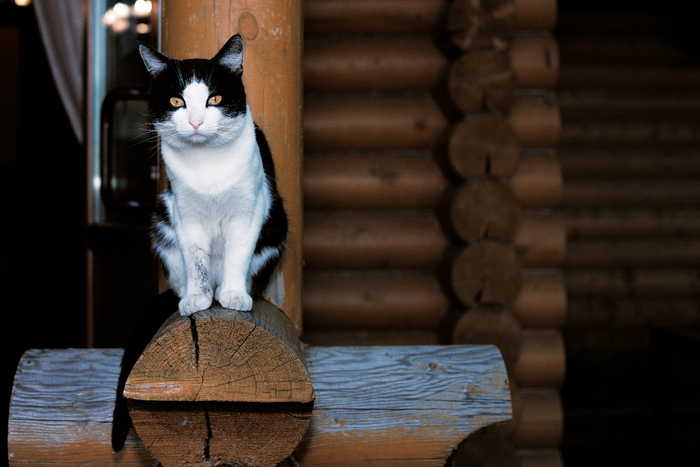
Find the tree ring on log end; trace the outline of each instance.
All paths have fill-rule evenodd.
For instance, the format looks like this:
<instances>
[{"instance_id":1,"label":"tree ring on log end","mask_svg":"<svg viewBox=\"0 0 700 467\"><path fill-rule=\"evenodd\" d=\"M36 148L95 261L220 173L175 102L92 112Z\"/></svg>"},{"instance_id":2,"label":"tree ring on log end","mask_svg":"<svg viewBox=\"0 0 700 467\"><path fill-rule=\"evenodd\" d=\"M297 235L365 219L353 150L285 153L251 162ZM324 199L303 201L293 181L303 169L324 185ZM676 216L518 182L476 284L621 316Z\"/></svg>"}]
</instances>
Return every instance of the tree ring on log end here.
<instances>
[{"instance_id":1,"label":"tree ring on log end","mask_svg":"<svg viewBox=\"0 0 700 467\"><path fill-rule=\"evenodd\" d=\"M499 111L506 114L512 106L516 97L517 79L508 56L504 54L486 50L477 50L468 53L453 62L450 66L447 81L448 93L456 108L465 113L470 113L486 111Z\"/></svg>"},{"instance_id":2,"label":"tree ring on log end","mask_svg":"<svg viewBox=\"0 0 700 467\"><path fill-rule=\"evenodd\" d=\"M470 0L456 0L451 2L446 10L442 21L448 37L444 39L451 45L444 45L445 48L449 47L464 51L474 48L482 47L503 50L509 47L515 34L516 22L516 8L514 0L484 0L475 2Z\"/></svg>"}]
</instances>

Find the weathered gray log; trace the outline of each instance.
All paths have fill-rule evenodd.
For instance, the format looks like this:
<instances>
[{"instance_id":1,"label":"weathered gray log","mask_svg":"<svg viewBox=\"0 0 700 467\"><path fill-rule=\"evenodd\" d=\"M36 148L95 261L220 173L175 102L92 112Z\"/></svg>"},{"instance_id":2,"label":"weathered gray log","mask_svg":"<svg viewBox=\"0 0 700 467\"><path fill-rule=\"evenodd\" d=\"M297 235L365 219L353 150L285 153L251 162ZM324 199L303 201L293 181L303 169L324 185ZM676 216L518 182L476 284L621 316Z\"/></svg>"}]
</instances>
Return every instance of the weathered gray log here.
<instances>
[{"instance_id":1,"label":"weathered gray log","mask_svg":"<svg viewBox=\"0 0 700 467\"><path fill-rule=\"evenodd\" d=\"M450 452L470 433L488 424L509 419L511 412L509 390L505 367L497 349L489 346L423 346L419 347L351 348L307 347L305 356L316 393L316 401L309 430L294 456L305 466L360 462L375 466L403 465L442 466ZM122 452L112 453L110 441L111 421L122 349L69 349L65 350L29 350L18 365L10 408L8 445L10 466L52 466L86 464L146 466L154 462L132 430Z\"/></svg>"}]
</instances>

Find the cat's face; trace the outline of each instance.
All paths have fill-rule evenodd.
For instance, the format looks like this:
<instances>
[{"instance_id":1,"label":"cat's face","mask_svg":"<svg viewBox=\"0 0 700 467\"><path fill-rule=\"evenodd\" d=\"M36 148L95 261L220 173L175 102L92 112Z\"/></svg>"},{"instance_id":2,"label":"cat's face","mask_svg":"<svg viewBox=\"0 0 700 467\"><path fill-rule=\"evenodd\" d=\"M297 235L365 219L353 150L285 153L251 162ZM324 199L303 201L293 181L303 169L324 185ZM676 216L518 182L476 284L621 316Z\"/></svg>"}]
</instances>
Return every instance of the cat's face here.
<instances>
[{"instance_id":1,"label":"cat's face","mask_svg":"<svg viewBox=\"0 0 700 467\"><path fill-rule=\"evenodd\" d=\"M209 144L224 144L236 138L243 123L243 117L246 112L246 97L242 81L243 45L240 35L234 35L211 60L198 59L180 60L170 59L144 44L139 44L140 52L151 77L151 86L149 104L154 123L163 143L175 146Z\"/></svg>"}]
</instances>

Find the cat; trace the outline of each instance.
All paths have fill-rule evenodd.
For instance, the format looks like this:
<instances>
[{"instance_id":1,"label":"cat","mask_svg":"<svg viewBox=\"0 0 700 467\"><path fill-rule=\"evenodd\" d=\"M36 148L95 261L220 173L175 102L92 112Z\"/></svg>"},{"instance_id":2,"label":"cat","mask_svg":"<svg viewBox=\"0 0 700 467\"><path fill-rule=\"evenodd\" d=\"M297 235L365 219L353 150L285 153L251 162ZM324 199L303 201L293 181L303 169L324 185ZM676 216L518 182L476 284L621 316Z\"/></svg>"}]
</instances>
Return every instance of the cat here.
<instances>
[{"instance_id":1,"label":"cat","mask_svg":"<svg viewBox=\"0 0 700 467\"><path fill-rule=\"evenodd\" d=\"M261 297L284 251L288 226L282 200L277 190L274 167L269 147L262 131L253 120L242 81L244 47L240 34L235 34L211 60L200 59L172 60L141 42L139 50L151 80L149 105L170 184L160 199L152 228L153 248L164 264L169 284L180 298L179 311L184 316L209 308L215 298L224 308L242 311L251 311L253 298Z\"/></svg>"},{"instance_id":2,"label":"cat","mask_svg":"<svg viewBox=\"0 0 700 467\"><path fill-rule=\"evenodd\" d=\"M277 190L272 156L264 134L254 122L248 106L242 81L243 41L236 33L212 59L173 60L140 42L139 50L151 79L149 106L169 179L169 186L160 199L154 218L152 233L153 248L163 262L172 289L163 293L141 313L130 334L121 365L112 425L112 447L116 453L123 448L131 423L126 401L122 394L126 381L135 363L161 325L177 307L184 317L210 307L214 297L223 307L243 311L251 310L253 298L261 298L284 251L288 226L282 200Z\"/></svg>"}]
</instances>

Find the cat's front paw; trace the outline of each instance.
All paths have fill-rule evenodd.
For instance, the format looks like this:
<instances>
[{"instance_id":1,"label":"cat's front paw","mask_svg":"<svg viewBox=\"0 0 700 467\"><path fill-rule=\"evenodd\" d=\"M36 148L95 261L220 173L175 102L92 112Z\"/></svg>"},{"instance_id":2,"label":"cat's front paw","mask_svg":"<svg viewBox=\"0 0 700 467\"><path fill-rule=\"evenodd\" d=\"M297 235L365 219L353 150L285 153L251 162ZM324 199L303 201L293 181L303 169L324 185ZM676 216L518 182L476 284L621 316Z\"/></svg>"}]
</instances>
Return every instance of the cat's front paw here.
<instances>
[{"instance_id":1,"label":"cat's front paw","mask_svg":"<svg viewBox=\"0 0 700 467\"><path fill-rule=\"evenodd\" d=\"M207 309L212 305L212 297L205 294L192 294L184 297L179 303L179 311L182 316L188 316L193 314L193 313Z\"/></svg>"},{"instance_id":2,"label":"cat's front paw","mask_svg":"<svg viewBox=\"0 0 700 467\"><path fill-rule=\"evenodd\" d=\"M223 308L239 311L249 311L252 309L253 301L251 296L244 292L229 290L225 291L217 292L217 299Z\"/></svg>"}]
</instances>

